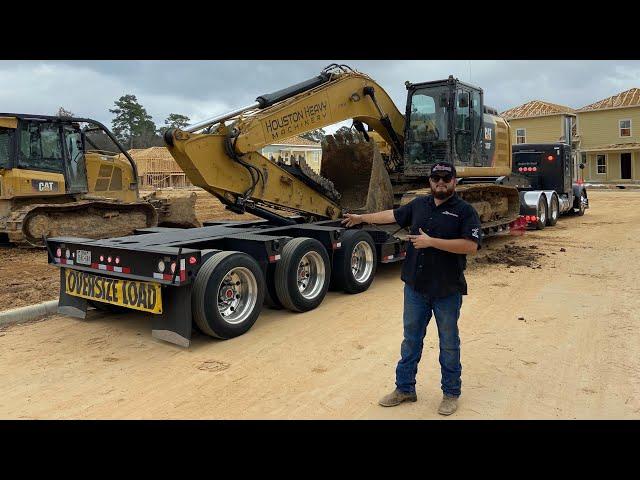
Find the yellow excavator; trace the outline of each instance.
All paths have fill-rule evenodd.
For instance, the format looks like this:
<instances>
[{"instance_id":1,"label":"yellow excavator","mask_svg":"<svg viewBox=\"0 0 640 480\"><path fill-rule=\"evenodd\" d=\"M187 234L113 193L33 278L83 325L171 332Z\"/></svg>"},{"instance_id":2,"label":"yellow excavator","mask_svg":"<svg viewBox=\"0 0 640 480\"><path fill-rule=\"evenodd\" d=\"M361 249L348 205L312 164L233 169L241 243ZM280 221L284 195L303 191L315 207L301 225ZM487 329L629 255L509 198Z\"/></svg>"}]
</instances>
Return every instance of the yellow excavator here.
<instances>
[{"instance_id":1,"label":"yellow excavator","mask_svg":"<svg viewBox=\"0 0 640 480\"><path fill-rule=\"evenodd\" d=\"M340 218L344 212L369 212L392 208L424 193L430 165L438 161L446 160L456 164L459 180L458 194L474 206L480 215L485 235L498 231L519 217L520 203L517 187L523 179L512 173L509 125L493 110L483 105L483 90L453 78L423 83L406 83L408 95L405 115L400 112L384 89L368 76L345 65L331 64L314 78L273 93L259 96L253 104L182 129L169 129L164 137L169 151L194 184L210 192L233 211L253 213L264 218L273 218L273 209L288 211L302 216L309 221ZM320 175L312 171L302 158L291 165L277 164L259 153L264 146L312 130L347 120L354 120L351 133L330 135L324 138Z\"/></svg>"},{"instance_id":2,"label":"yellow excavator","mask_svg":"<svg viewBox=\"0 0 640 480\"><path fill-rule=\"evenodd\" d=\"M0 113L0 243L42 245L43 236L75 236L89 238L101 238L131 234L136 229L157 226L197 227L201 225L195 217L195 194L181 198L165 198L152 194L146 200L140 197L136 164L109 130L99 122L93 119L8 113ZM120 153L101 150L91 142L90 134L97 131L107 135Z\"/></svg>"}]
</instances>

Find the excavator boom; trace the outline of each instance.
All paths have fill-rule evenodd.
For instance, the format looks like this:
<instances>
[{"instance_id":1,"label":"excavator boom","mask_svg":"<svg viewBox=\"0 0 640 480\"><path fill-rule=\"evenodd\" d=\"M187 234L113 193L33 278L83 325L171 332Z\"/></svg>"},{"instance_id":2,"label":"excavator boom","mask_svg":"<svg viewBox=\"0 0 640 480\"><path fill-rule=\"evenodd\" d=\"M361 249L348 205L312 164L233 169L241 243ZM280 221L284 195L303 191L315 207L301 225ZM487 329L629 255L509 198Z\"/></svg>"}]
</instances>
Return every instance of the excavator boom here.
<instances>
[{"instance_id":1,"label":"excavator boom","mask_svg":"<svg viewBox=\"0 0 640 480\"><path fill-rule=\"evenodd\" d=\"M323 155L321 175L315 174L303 161L291 166L279 165L258 153L266 146L309 131L350 119L359 124L366 124L397 150L402 151L403 143L404 118L384 89L368 76L344 67L334 65L327 68L317 77L277 92L258 97L254 104L181 130L169 130L165 136L168 149L193 183L214 194L225 204L240 211L263 206L279 208L318 218L338 218L344 208L352 211L391 208L393 204L392 187L381 157L374 142L368 142L364 134L349 135L342 139L353 148L345 150L336 145L324 145L333 155ZM347 185L363 188L347 191ZM194 133L205 128L205 133Z\"/></svg>"}]
</instances>

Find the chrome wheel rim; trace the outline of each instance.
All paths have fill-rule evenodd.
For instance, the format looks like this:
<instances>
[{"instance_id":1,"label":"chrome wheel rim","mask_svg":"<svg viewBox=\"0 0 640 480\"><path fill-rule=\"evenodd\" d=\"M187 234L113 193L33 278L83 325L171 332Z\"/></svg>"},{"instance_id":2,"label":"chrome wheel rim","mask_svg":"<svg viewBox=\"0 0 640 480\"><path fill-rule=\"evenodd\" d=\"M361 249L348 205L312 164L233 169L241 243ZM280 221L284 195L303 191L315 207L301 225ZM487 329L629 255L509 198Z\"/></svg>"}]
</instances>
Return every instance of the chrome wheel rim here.
<instances>
[{"instance_id":1,"label":"chrome wheel rim","mask_svg":"<svg viewBox=\"0 0 640 480\"><path fill-rule=\"evenodd\" d=\"M580 210L582 211L586 210L586 205L587 201L585 196L583 195L581 195L580 200Z\"/></svg>"},{"instance_id":2,"label":"chrome wheel rim","mask_svg":"<svg viewBox=\"0 0 640 480\"><path fill-rule=\"evenodd\" d=\"M256 278L250 270L244 267L236 267L231 270L225 275L218 288L217 301L218 310L222 318L229 324L239 324L246 320L252 313L257 301L257 296L258 290Z\"/></svg>"},{"instance_id":3,"label":"chrome wheel rim","mask_svg":"<svg viewBox=\"0 0 640 480\"><path fill-rule=\"evenodd\" d=\"M551 219L555 221L558 216L558 205L556 201L552 201L551 214Z\"/></svg>"},{"instance_id":4,"label":"chrome wheel rim","mask_svg":"<svg viewBox=\"0 0 640 480\"><path fill-rule=\"evenodd\" d=\"M303 256L300 261L297 268L297 286L302 296L306 299L315 299L320 293L324 285L326 275L324 262L320 254L315 251L310 251Z\"/></svg>"},{"instance_id":5,"label":"chrome wheel rim","mask_svg":"<svg viewBox=\"0 0 640 480\"><path fill-rule=\"evenodd\" d=\"M546 208L543 207L540 212L539 219L540 223L544 224L546 221Z\"/></svg>"},{"instance_id":6,"label":"chrome wheel rim","mask_svg":"<svg viewBox=\"0 0 640 480\"><path fill-rule=\"evenodd\" d=\"M360 241L355 246L352 252L351 259L351 268L352 274L357 283L365 283L369 278L373 269L373 252L369 243L365 241Z\"/></svg>"}]
</instances>

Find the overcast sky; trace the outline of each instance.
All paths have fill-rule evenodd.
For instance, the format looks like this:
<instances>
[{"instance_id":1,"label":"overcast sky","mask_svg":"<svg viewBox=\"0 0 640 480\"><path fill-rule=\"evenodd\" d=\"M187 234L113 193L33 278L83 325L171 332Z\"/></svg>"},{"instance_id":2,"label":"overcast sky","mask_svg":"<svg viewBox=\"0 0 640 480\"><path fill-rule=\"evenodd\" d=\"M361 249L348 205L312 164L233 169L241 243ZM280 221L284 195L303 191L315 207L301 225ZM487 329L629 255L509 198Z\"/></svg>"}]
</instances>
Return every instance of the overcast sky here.
<instances>
[{"instance_id":1,"label":"overcast sky","mask_svg":"<svg viewBox=\"0 0 640 480\"><path fill-rule=\"evenodd\" d=\"M274 91L315 76L329 63L344 63L372 77L389 93L400 110L404 111L406 96L404 81L417 82L442 79L450 75L483 88L485 93L485 103L501 111L537 99L579 108L627 89L640 86L640 61L482 61L478 60L434 61L355 60L297 61L0 61L0 111L39 114L55 114L60 105L78 116L94 118L110 127L113 116L108 110L113 107L114 101L124 94L134 94L160 127L169 113L179 113L189 116L195 122L253 102L257 96Z\"/></svg>"}]
</instances>

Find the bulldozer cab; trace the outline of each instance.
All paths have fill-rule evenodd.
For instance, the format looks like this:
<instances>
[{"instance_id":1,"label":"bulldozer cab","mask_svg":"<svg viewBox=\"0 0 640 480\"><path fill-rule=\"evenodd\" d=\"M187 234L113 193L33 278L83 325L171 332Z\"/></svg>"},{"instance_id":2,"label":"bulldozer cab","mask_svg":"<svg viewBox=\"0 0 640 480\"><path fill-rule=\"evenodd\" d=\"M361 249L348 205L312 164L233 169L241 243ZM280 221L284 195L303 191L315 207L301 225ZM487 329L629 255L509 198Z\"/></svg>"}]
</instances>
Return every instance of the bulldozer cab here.
<instances>
[{"instance_id":1,"label":"bulldozer cab","mask_svg":"<svg viewBox=\"0 0 640 480\"><path fill-rule=\"evenodd\" d=\"M0 168L8 170L15 168L37 172L46 172L64 175L65 191L59 193L87 193L87 176L84 149L84 137L78 124L55 117L23 116L13 117L0 114L0 118L6 119L0 125ZM54 188L49 181L42 188Z\"/></svg>"},{"instance_id":2,"label":"bulldozer cab","mask_svg":"<svg viewBox=\"0 0 640 480\"><path fill-rule=\"evenodd\" d=\"M431 165L439 161L448 161L460 166L484 166L481 134L483 125L483 89L462 82L451 76L446 80L412 84L407 81L406 86L408 91L406 111L404 164L404 175L420 177L428 175Z\"/></svg>"}]
</instances>

